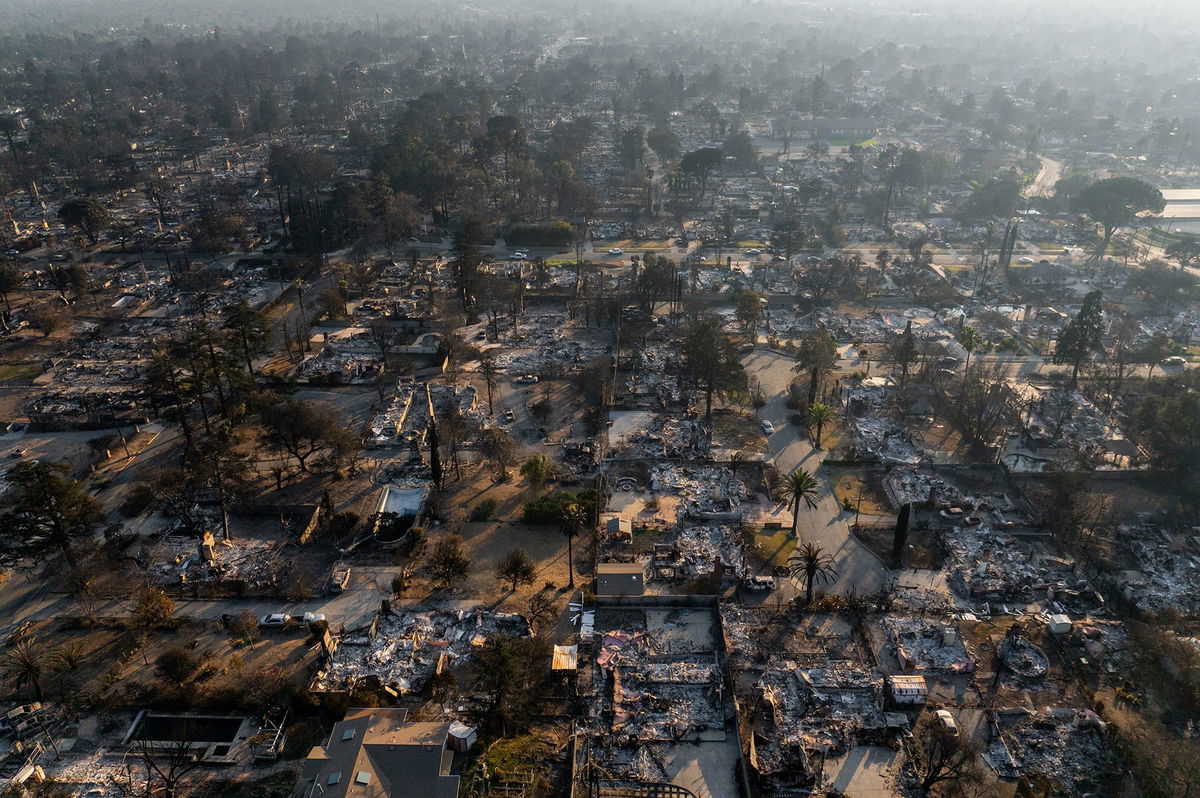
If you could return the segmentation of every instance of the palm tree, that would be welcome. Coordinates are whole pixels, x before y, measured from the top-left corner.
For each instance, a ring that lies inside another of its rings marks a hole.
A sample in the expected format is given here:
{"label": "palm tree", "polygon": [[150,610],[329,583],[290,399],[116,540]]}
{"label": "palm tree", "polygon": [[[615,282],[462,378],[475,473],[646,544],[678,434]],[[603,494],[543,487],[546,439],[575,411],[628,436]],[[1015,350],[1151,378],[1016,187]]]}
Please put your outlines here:
{"label": "palm tree", "polygon": [[519,471],[521,475],[525,477],[535,492],[539,492],[553,476],[555,469],[553,462],[545,454],[535,454],[527,459],[521,466]]}
{"label": "palm tree", "polygon": [[809,421],[815,429],[815,445],[817,449],[821,449],[822,436],[823,430],[826,424],[833,420],[836,412],[830,407],[823,403],[818,402],[809,406],[808,413]]}
{"label": "palm tree", "polygon": [[804,579],[806,594],[806,606],[811,604],[813,599],[814,586],[816,582],[832,583],[837,578],[837,574],[832,557],[824,553],[823,549],[810,543],[803,543],[788,560],[788,566],[791,577]]}
{"label": "palm tree", "polygon": [[786,501],[793,514],[792,534],[797,537],[798,518],[801,505],[805,504],[811,509],[815,509],[820,494],[818,482],[814,476],[804,469],[798,469],[784,478],[778,492],[781,497]]}
{"label": "palm tree", "polygon": [[31,638],[25,638],[7,651],[0,663],[0,667],[6,677],[12,680],[18,690],[31,686],[36,700],[41,701],[43,697],[41,681],[46,665],[45,653],[38,645],[37,641]]}
{"label": "palm tree", "polygon": [[967,354],[964,370],[969,368],[970,359],[973,351],[978,345],[980,338],[978,330],[970,325],[964,325],[959,331],[956,337],[959,344],[966,350]]}
{"label": "palm tree", "polygon": [[573,539],[587,527],[587,514],[582,506],[574,502],[567,502],[562,505],[560,519],[560,531],[567,537],[568,547],[569,587],[575,588],[573,564]]}

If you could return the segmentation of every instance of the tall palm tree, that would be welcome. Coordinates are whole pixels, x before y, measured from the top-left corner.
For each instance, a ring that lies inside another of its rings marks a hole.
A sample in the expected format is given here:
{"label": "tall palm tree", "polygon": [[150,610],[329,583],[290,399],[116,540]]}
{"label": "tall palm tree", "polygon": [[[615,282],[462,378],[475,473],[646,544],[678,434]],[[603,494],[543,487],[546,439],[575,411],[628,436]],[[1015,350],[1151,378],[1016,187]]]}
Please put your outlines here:
{"label": "tall palm tree", "polygon": [[824,553],[823,549],[807,542],[800,546],[788,560],[788,566],[791,577],[804,579],[806,594],[806,606],[811,604],[813,599],[814,586],[816,582],[832,583],[838,576],[832,557]]}
{"label": "tall palm tree", "polygon": [[817,402],[809,406],[808,413],[808,419],[812,426],[815,427],[815,445],[817,449],[821,449],[823,428],[835,417],[835,410],[824,403]]}
{"label": "tall palm tree", "polygon": [[34,639],[27,638],[20,641],[5,653],[0,665],[5,676],[13,682],[18,690],[28,687],[32,688],[36,700],[40,701],[44,698],[41,680],[47,664],[45,653]]}
{"label": "tall palm tree", "polygon": [[805,504],[810,509],[815,509],[820,495],[820,488],[819,483],[813,475],[804,469],[798,469],[782,480],[778,493],[788,504],[793,516],[792,535],[797,536],[798,520],[801,505]]}
{"label": "tall palm tree", "polygon": [[959,331],[956,337],[957,341],[967,351],[967,356],[964,367],[964,370],[968,369],[972,352],[978,345],[980,341],[980,335],[978,330],[974,327],[970,325],[964,325]]}
{"label": "tall palm tree", "polygon": [[587,527],[587,513],[582,506],[574,502],[569,502],[562,505],[560,520],[560,530],[568,539],[568,549],[569,586],[574,589],[573,548],[573,539]]}

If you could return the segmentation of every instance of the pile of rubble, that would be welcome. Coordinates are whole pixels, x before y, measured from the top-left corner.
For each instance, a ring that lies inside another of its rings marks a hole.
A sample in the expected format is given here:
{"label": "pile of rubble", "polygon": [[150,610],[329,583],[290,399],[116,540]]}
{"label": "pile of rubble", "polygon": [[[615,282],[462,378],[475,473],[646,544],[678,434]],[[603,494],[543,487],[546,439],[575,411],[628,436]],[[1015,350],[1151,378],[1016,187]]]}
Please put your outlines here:
{"label": "pile of rubble", "polygon": [[1142,608],[1156,611],[1170,608],[1185,614],[1200,614],[1200,592],[1195,588],[1200,581],[1200,532],[1189,530],[1173,534],[1152,525],[1122,525],[1119,530],[1119,538],[1126,543],[1137,564],[1137,571],[1126,573],[1121,585],[1125,597]]}
{"label": "pile of rubble", "polygon": [[897,421],[884,417],[853,417],[852,422],[853,443],[861,455],[873,456],[881,462],[914,465],[921,461],[924,452],[913,444],[911,435],[905,431]]}
{"label": "pile of rubble", "polygon": [[690,526],[679,530],[675,533],[673,546],[678,577],[691,578],[711,574],[718,561],[726,574],[736,577],[741,577],[752,572],[744,545],[732,528],[728,526]]}
{"label": "pile of rubble", "polygon": [[348,689],[358,680],[371,679],[401,694],[419,691],[434,674],[469,657],[474,649],[483,645],[491,638],[501,636],[526,636],[530,634],[528,622],[520,615],[494,612],[483,608],[453,611],[431,610],[420,612],[408,610],[379,615],[369,628],[342,635],[337,641],[336,649],[315,678],[312,690],[333,691]]}
{"label": "pile of rubble", "polygon": [[1039,543],[1019,539],[1009,534],[995,531],[985,525],[969,528],[954,526],[941,530],[941,541],[947,553],[946,566],[950,586],[958,595],[988,602],[1019,602],[1036,603],[1055,612],[1085,612],[1098,610],[1104,606],[1103,596],[1078,574],[1072,561],[1048,555]]}
{"label": "pile of rubble", "polygon": [[812,758],[823,752],[836,755],[855,745],[883,742],[890,734],[891,719],[883,711],[882,679],[878,675],[844,662],[829,662],[821,667],[804,667],[798,662],[781,660],[770,663],[754,687],[760,702],[761,726],[755,729],[751,762],[775,786],[802,785],[813,775]]}
{"label": "pile of rubble", "polygon": [[1049,708],[1037,713],[1021,707],[996,712],[999,733],[984,752],[985,761],[1003,778],[1018,778],[1022,775],[1039,774],[1060,785],[1070,795],[1078,796],[1093,793],[1107,780],[1117,773],[1118,763],[1105,738],[1103,721],[1092,711],[1066,708]]}
{"label": "pile of rubble", "polygon": [[250,590],[276,585],[281,574],[289,570],[291,563],[280,556],[286,542],[278,540],[264,540],[237,537],[232,540],[216,540],[213,534],[206,532],[200,540],[190,535],[164,535],[148,556],[149,572],[161,582],[169,584],[188,584],[213,581],[242,581]]}
{"label": "pile of rubble", "polygon": [[675,742],[687,739],[698,739],[699,733],[722,731],[724,724],[722,672],[711,652],[670,652],[670,646],[662,647],[662,640],[649,633],[612,630],[602,638],[596,660],[596,678],[604,684],[611,684],[611,723],[606,731],[619,746],[641,741]]}
{"label": "pile of rubble", "polygon": [[972,673],[976,668],[975,658],[966,651],[955,625],[944,623],[934,623],[922,617],[908,617],[890,615],[882,619],[887,638],[904,672],[911,673],[945,670],[962,673]]}
{"label": "pile of rubble", "polygon": [[742,499],[749,495],[747,488],[731,469],[717,466],[696,466],[672,464],[651,467],[651,490],[656,493],[668,492],[679,495],[682,499],[681,506],[688,517],[716,521],[731,521],[740,520]]}

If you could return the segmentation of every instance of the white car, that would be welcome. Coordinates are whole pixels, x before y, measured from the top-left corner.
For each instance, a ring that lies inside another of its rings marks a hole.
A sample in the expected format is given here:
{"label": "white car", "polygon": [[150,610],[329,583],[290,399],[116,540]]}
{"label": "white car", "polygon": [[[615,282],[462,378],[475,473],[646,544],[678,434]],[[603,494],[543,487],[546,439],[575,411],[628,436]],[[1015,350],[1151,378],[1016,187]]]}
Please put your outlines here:
{"label": "white car", "polygon": [[948,710],[940,709],[935,712],[935,715],[949,735],[957,738],[959,731],[957,724],[954,718]]}
{"label": "white car", "polygon": [[1178,367],[1182,367],[1186,365],[1186,361],[1184,357],[1176,355],[1165,358],[1162,362],[1163,366]]}
{"label": "white car", "polygon": [[1029,257],[1021,257],[1017,259],[1017,263],[1026,265],[1035,263],[1033,259]]}
{"label": "white car", "polygon": [[618,256],[624,254],[623,249],[619,248],[611,248],[608,252],[609,256],[610,255]]}
{"label": "white car", "polygon": [[259,621],[260,628],[280,628],[286,625],[289,619],[289,615],[279,613],[262,616]]}
{"label": "white car", "polygon": [[769,436],[775,433],[775,429],[772,423],[768,420],[763,420],[761,424],[762,429],[765,434]]}
{"label": "white car", "polygon": [[745,255],[753,257],[759,256],[761,254],[761,250],[757,249],[749,249],[745,251]]}

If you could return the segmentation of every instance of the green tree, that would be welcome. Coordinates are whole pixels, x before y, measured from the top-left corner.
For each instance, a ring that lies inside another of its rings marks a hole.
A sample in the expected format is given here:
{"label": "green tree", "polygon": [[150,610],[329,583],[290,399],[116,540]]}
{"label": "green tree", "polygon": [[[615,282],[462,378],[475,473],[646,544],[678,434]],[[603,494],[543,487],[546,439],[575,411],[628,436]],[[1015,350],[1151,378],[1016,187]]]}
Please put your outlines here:
{"label": "green tree", "polygon": [[963,325],[960,329],[955,337],[957,341],[967,353],[967,357],[964,365],[964,369],[969,369],[971,355],[978,345],[981,337],[979,331],[974,327],[970,325]]}
{"label": "green tree", "polygon": [[1091,259],[1095,262],[1102,260],[1115,232],[1121,228],[1136,225],[1139,220],[1139,215],[1146,212],[1161,213],[1166,204],[1161,191],[1141,179],[1129,177],[1115,177],[1094,182],[1078,194],[1074,200],[1074,209],[1102,227],[1103,233],[1101,243]]}
{"label": "green tree", "polygon": [[58,217],[65,226],[77,228],[83,233],[92,245],[98,244],[101,233],[112,222],[109,213],[99,201],[91,197],[83,197],[69,200],[59,208]]}
{"label": "green tree", "polygon": [[815,584],[819,582],[831,583],[837,578],[837,574],[832,557],[824,553],[823,549],[809,542],[805,542],[798,547],[788,561],[788,568],[791,576],[802,580],[805,585],[805,600],[806,606],[812,604]]}
{"label": "green tree", "polygon": [[680,163],[680,170],[686,174],[690,175],[700,182],[702,196],[706,193],[708,181],[711,175],[723,162],[724,154],[719,148],[705,147],[685,154]]}
{"label": "green tree", "polygon": [[540,491],[553,476],[555,471],[554,462],[544,454],[535,454],[527,459],[520,467],[520,474],[526,478],[534,491]]}
{"label": "green tree", "polygon": [[1068,323],[1061,332],[1057,340],[1053,358],[1055,364],[1071,364],[1072,370],[1069,388],[1074,389],[1078,383],[1078,374],[1082,365],[1094,351],[1099,350],[1102,344],[1103,328],[1103,295],[1101,291],[1095,290],[1086,295],[1079,311]]}
{"label": "green tree", "polygon": [[508,583],[510,591],[515,592],[518,586],[522,584],[527,585],[533,584],[536,574],[536,566],[529,554],[523,550],[519,549],[510,552],[495,566],[495,573],[497,578],[504,582]]}
{"label": "green tree", "polygon": [[694,318],[688,323],[681,349],[685,374],[696,383],[705,396],[705,418],[711,421],[714,394],[739,389],[745,386],[745,373],[733,342],[721,332],[721,319],[714,314],[705,313]]}
{"label": "green tree", "polygon": [[802,505],[806,505],[810,510],[817,508],[817,502],[820,496],[820,486],[818,480],[809,472],[803,469],[799,469],[784,477],[776,493],[788,504],[793,515],[792,536],[797,536],[799,514]]}
{"label": "green tree", "polygon": [[809,405],[815,403],[821,379],[837,365],[838,355],[836,344],[831,334],[823,329],[801,339],[797,349],[797,365],[794,369],[799,372],[808,372],[810,377],[807,401]]}
{"label": "green tree", "polygon": [[271,325],[265,314],[252,308],[243,301],[226,307],[223,312],[225,328],[234,335],[244,360],[248,375],[254,375],[252,360],[253,355],[265,353],[271,340]]}
{"label": "green tree", "polygon": [[815,402],[808,407],[808,421],[815,429],[815,446],[818,450],[821,449],[823,431],[826,425],[834,419],[835,413],[834,409],[820,402]]}
{"label": "green tree", "polygon": [[150,585],[138,593],[130,612],[141,629],[148,630],[162,627],[170,623],[175,610],[175,605],[173,601],[162,589]]}
{"label": "green tree", "polygon": [[548,682],[551,657],[550,643],[539,637],[491,637],[474,653],[468,665],[472,686],[485,699],[473,718],[485,733],[509,736],[525,731],[532,722]]}
{"label": "green tree", "polygon": [[1166,249],[1165,254],[1179,262],[1183,266],[1192,266],[1200,263],[1200,237],[1192,235],[1187,235],[1175,241]]}
{"label": "green tree", "polygon": [[9,488],[4,498],[8,508],[0,517],[0,558],[12,565],[26,558],[40,559],[52,551],[61,554],[73,569],[78,565],[72,545],[73,541],[88,539],[103,518],[101,507],[79,482],[69,477],[67,465],[43,461],[23,461],[12,466],[6,474]]}
{"label": "green tree", "polygon": [[735,317],[751,344],[755,343],[757,339],[757,329],[763,315],[763,298],[754,291],[744,291],[739,294],[735,308]]}

